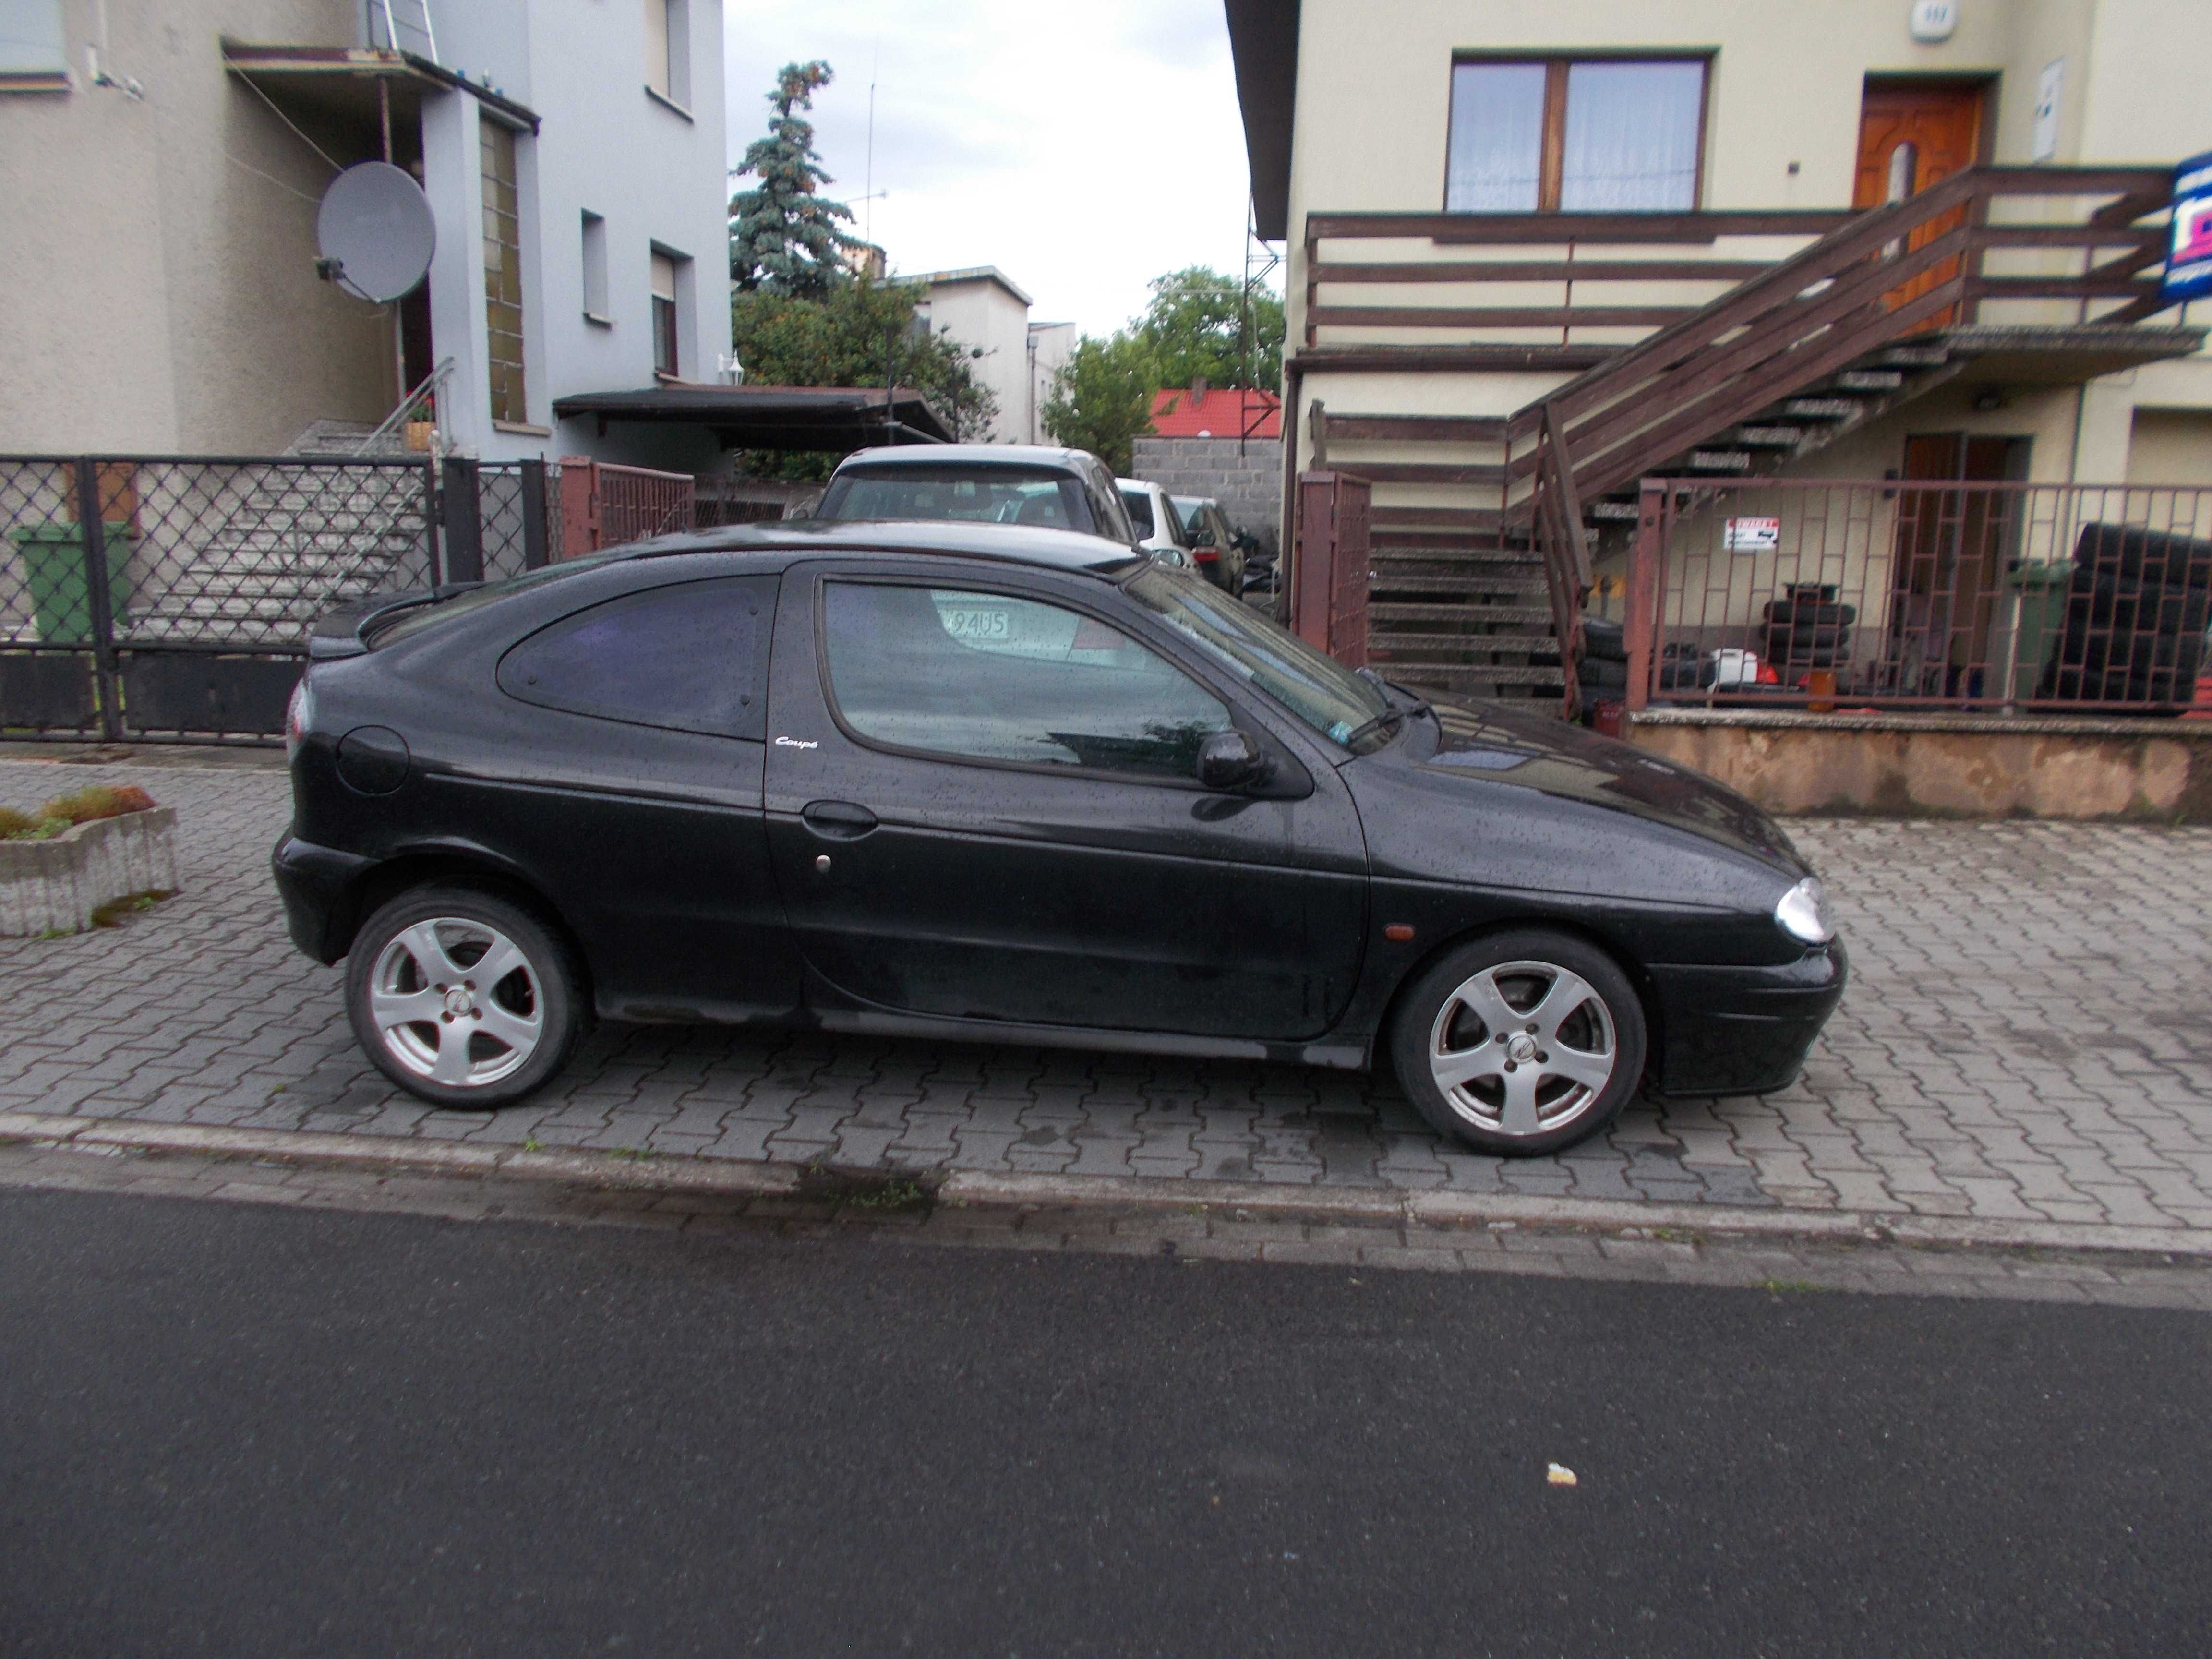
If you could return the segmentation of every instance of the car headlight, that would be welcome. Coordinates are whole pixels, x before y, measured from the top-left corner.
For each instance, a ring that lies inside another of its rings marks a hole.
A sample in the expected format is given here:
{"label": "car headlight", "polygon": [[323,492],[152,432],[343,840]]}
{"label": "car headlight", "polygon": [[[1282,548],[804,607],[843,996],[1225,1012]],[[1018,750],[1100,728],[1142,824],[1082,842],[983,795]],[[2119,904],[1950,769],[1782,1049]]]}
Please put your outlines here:
{"label": "car headlight", "polygon": [[1836,931],[1833,915],[1824,885],[1818,878],[1808,877],[1784,893],[1778,902],[1774,914],[1777,923],[1795,938],[1808,944],[1825,944],[1835,938]]}

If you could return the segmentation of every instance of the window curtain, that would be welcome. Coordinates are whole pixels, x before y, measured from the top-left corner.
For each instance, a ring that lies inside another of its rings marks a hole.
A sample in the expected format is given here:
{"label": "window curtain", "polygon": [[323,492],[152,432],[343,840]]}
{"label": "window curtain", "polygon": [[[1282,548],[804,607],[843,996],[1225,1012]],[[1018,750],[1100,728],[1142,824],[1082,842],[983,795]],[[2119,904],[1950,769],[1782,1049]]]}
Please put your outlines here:
{"label": "window curtain", "polygon": [[1453,70],[1446,210],[1455,212],[1533,211],[1538,208],[1547,70],[1542,64],[1460,64]]}
{"label": "window curtain", "polygon": [[1569,211],[1686,210],[1694,208],[1705,65],[1698,62],[1627,63],[1583,62],[1569,67],[1560,207]]}

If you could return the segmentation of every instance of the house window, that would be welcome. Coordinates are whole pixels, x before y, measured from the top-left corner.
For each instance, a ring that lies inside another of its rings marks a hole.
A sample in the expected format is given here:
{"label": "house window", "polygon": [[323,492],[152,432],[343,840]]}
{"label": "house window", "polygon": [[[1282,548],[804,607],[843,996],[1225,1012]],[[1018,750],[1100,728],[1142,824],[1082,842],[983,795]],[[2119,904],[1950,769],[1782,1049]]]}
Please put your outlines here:
{"label": "house window", "polygon": [[680,357],[678,340],[678,259],[657,250],[651,255],[651,302],[655,374],[672,379],[680,376]]}
{"label": "house window", "polygon": [[1697,206],[1701,157],[1706,64],[1700,59],[1463,61],[1453,65],[1445,210],[1458,212],[1687,210]]}
{"label": "house window", "polygon": [[68,88],[67,55],[61,0],[0,0],[0,91],[51,91]]}
{"label": "house window", "polygon": [[586,319],[606,324],[611,320],[609,305],[605,220],[602,216],[586,210],[581,213],[581,265],[582,310]]}
{"label": "house window", "polygon": [[689,0],[644,0],[647,89],[675,106],[688,108],[690,99],[689,74]]}
{"label": "house window", "polygon": [[520,423],[527,420],[524,372],[524,334],[516,139],[514,131],[487,118],[479,121],[490,409],[493,420]]}

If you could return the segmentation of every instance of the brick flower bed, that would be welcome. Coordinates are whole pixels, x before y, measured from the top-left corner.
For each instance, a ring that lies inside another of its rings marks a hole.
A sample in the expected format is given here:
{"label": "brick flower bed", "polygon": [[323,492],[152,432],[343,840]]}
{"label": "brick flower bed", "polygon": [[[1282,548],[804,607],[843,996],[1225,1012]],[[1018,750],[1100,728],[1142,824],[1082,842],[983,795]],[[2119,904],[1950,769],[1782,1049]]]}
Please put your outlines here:
{"label": "brick flower bed", "polygon": [[142,791],[94,788],[52,800],[35,816],[0,809],[0,936],[33,936],[76,933],[112,922],[121,911],[169,896],[176,888],[175,810],[155,805]]}

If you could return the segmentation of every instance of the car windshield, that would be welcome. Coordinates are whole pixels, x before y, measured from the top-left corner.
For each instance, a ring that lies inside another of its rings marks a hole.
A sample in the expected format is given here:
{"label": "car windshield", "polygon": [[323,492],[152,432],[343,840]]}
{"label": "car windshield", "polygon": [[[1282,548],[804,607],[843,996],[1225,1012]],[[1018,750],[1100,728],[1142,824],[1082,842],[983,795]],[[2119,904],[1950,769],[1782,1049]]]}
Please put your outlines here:
{"label": "car windshield", "polygon": [[1390,733],[1372,723],[1389,711],[1390,704],[1379,688],[1212,586],[1155,571],[1143,571],[1124,585],[1131,597],[1256,688],[1267,693],[1317,732],[1341,744],[1364,731],[1352,747],[1363,753],[1388,741]]}
{"label": "car windshield", "polygon": [[445,623],[509,595],[570,577],[628,554],[628,548],[618,551],[578,557],[511,578],[488,582],[438,597],[428,597],[373,624],[363,636],[363,643],[373,648],[386,647],[430,627]]}
{"label": "car windshield", "polygon": [[832,479],[812,517],[829,520],[924,520],[1012,523],[1102,534],[1079,479],[1042,467],[949,463],[940,465],[910,464],[842,469]]}

